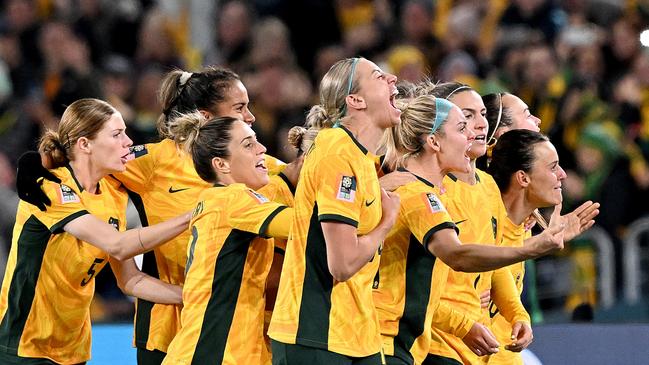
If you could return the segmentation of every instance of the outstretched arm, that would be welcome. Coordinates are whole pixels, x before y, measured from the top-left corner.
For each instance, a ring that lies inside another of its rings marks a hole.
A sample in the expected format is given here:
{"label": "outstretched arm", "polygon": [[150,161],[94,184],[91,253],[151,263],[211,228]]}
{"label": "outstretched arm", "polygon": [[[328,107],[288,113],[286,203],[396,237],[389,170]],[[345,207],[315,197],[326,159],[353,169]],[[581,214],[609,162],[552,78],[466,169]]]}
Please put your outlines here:
{"label": "outstretched arm", "polygon": [[72,220],[63,227],[64,230],[77,238],[103,250],[113,257],[119,260],[123,260],[148,251],[170,240],[187,229],[191,215],[189,212],[163,222],[147,227],[132,229],[122,232],[118,231],[110,224],[103,222],[96,217],[90,214],[86,214]]}
{"label": "outstretched arm", "polygon": [[182,287],[164,282],[158,279],[152,277],[140,271],[137,267],[133,259],[129,259],[120,261],[110,257],[109,263],[116,278],[119,288],[127,295],[133,296],[156,303],[167,304],[182,304]]}

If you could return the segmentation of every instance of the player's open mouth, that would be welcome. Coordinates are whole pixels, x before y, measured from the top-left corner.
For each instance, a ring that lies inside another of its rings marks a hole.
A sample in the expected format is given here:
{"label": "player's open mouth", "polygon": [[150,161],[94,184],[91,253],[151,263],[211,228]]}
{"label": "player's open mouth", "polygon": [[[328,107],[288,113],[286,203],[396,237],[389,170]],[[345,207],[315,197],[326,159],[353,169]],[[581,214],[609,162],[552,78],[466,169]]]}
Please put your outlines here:
{"label": "player's open mouth", "polygon": [[465,156],[465,159],[470,160],[470,158],[468,154],[474,142],[470,142],[469,144],[468,142],[467,148],[466,148],[464,156]]}
{"label": "player's open mouth", "polygon": [[121,157],[120,159],[123,164],[125,164],[134,157],[133,153],[129,151],[130,152],[122,156]]}
{"label": "player's open mouth", "polygon": [[389,100],[390,104],[393,108],[398,110],[398,109],[395,104],[395,100],[397,95],[398,95],[398,90],[395,88],[392,92]]}
{"label": "player's open mouth", "polygon": [[255,168],[265,173],[269,172],[268,171],[265,165],[265,163],[264,159],[261,159],[255,166]]}

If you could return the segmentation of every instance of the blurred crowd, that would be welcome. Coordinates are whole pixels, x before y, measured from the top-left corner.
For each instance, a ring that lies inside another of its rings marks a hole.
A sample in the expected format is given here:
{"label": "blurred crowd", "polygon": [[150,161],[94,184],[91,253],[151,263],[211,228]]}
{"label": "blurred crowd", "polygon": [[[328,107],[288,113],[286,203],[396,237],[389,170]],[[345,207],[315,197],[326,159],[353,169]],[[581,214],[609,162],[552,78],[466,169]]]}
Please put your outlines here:
{"label": "blurred crowd", "polygon": [[[649,50],[641,45],[640,33],[649,26],[649,2],[628,0],[268,0],[202,2],[205,12],[196,11],[197,0],[4,0],[0,24],[0,226],[3,241],[9,241],[16,203],[14,179],[17,158],[25,151],[34,149],[43,129],[54,127],[66,105],[81,97],[99,97],[118,107],[128,125],[128,133],[137,145],[156,139],[155,121],[161,110],[156,96],[163,74],[175,67],[191,70],[210,64],[224,65],[239,73],[250,94],[251,108],[257,119],[254,128],[270,154],[291,160],[294,152],[285,145],[288,128],[303,123],[306,109],[317,101],[315,97],[320,78],[336,60],[356,55],[364,56],[405,81],[416,82],[426,77],[436,80],[465,82],[483,94],[504,90],[520,96],[542,121],[541,128],[557,147],[569,178],[564,182],[565,210],[589,199],[601,201],[602,209],[597,221],[615,240],[618,259],[621,239],[629,223],[648,213],[649,175]],[[196,42],[196,34],[207,35],[208,42]]]}

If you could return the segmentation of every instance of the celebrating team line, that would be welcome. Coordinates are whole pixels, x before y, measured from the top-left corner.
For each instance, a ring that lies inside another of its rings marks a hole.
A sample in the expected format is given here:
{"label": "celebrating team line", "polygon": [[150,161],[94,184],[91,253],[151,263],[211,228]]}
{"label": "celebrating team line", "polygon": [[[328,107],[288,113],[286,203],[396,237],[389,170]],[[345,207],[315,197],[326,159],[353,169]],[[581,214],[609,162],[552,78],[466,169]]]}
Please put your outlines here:
{"label": "celebrating team line", "polygon": [[[562,216],[561,183],[566,177],[553,144],[538,131],[540,122],[514,94],[502,93],[481,96],[467,84],[424,81],[416,85],[404,84],[363,57],[338,60],[321,79],[318,103],[309,110],[304,126],[292,128],[287,139],[297,151],[295,160],[287,164],[269,155],[257,139],[247,91],[237,73],[212,66],[195,72],[175,70],[168,73],[160,86],[159,142],[133,146],[119,111],[99,99],[81,99],[67,106],[57,131],[47,131],[37,151],[21,156],[18,213],[0,299],[0,362],[4,364],[83,364],[90,360],[90,311],[95,275],[109,262],[121,290],[137,298],[133,335],[138,364],[364,365],[369,364],[523,364],[520,354],[534,339],[530,316],[520,300],[526,261],[554,253],[593,224],[600,204],[590,201]],[[129,197],[137,209],[143,227],[126,230],[126,207]],[[553,210],[548,223],[538,210],[542,208]],[[141,270],[132,258],[143,253]]]}

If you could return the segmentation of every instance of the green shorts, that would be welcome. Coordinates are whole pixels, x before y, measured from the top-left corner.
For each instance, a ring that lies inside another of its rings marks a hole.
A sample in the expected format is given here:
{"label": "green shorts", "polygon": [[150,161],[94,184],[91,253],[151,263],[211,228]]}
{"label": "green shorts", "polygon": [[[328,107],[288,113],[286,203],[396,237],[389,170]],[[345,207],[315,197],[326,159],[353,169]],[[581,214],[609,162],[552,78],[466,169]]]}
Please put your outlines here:
{"label": "green shorts", "polygon": [[137,365],[160,365],[165,357],[167,353],[157,350],[153,350],[151,351],[146,349],[142,349],[138,347],[137,350]]}
{"label": "green shorts", "polygon": [[463,364],[455,359],[441,356],[432,354],[428,354],[426,358],[422,363],[422,365],[463,365]]}
{"label": "green shorts", "polygon": [[302,364],[316,365],[382,365],[381,354],[379,353],[365,357],[351,357],[321,349],[294,344],[287,344],[271,340],[272,360],[272,365],[304,365]]}
{"label": "green shorts", "polygon": [[[51,360],[43,358],[30,358],[20,357],[16,355],[6,353],[0,351],[0,364],[5,365],[58,365],[57,363]],[[85,364],[85,362],[77,364],[81,365]]]}

